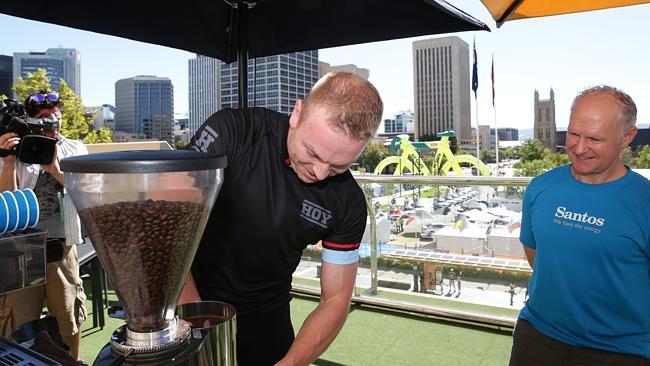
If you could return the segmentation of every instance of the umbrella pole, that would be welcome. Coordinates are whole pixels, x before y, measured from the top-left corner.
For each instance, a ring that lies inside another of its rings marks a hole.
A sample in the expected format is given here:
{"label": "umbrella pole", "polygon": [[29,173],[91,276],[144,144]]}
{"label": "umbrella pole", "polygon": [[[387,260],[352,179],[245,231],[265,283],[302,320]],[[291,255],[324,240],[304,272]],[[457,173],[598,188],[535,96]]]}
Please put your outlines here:
{"label": "umbrella pole", "polygon": [[248,59],[247,44],[247,40],[248,36],[247,32],[248,22],[248,6],[244,3],[239,3],[236,10],[238,17],[238,30],[239,38],[237,54],[238,56],[238,104],[239,108],[247,108],[248,104],[247,96],[248,86],[248,78],[247,63]]}

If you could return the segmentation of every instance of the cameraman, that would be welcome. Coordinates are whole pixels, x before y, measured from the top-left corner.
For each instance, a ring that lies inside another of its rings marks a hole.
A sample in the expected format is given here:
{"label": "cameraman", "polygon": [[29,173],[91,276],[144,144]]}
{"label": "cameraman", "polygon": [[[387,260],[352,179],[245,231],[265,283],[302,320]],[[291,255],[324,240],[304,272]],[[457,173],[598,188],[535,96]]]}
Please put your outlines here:
{"label": "cameraman", "polygon": [[[0,174],[0,191],[30,188],[36,193],[40,210],[40,218],[36,227],[48,231],[47,250],[47,281],[45,285],[8,293],[4,299],[0,298],[0,317],[6,317],[0,323],[4,323],[1,336],[8,337],[15,327],[40,318],[45,297],[49,312],[55,316],[62,339],[70,348],[71,357],[79,359],[80,325],[86,319],[85,296],[79,273],[76,245],[83,242],[77,212],[69,196],[65,195],[64,186],[64,174],[60,169],[59,160],[71,156],[87,154],[87,150],[83,142],[67,139],[59,133],[60,124],[45,123],[40,134],[57,140],[53,159],[50,164],[44,165],[22,163],[14,154],[2,157],[2,168]],[[57,94],[42,90],[28,96],[25,101],[25,112],[31,117],[39,118],[54,117],[60,121],[62,104]],[[17,133],[9,132],[0,136],[0,149],[11,150],[21,141]]]}

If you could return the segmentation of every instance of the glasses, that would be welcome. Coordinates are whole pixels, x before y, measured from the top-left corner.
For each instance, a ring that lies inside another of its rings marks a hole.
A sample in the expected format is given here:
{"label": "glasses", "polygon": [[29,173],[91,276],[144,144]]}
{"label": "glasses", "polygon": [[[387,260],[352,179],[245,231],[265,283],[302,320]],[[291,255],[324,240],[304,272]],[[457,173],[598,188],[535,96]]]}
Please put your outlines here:
{"label": "glasses", "polygon": [[39,93],[41,94],[36,94],[32,95],[29,99],[30,103],[37,104],[53,104],[58,102],[59,98],[57,94],[51,93]]}

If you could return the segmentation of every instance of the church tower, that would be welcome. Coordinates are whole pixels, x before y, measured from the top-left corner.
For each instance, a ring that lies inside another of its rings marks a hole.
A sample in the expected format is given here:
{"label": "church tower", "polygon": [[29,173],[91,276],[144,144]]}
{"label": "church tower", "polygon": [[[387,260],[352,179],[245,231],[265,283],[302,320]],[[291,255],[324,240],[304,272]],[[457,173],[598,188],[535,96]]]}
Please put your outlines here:
{"label": "church tower", "polygon": [[534,123],[533,138],[539,140],[554,153],[556,149],[556,130],[555,111],[554,92],[551,87],[550,94],[550,99],[542,100],[539,99],[539,94],[536,89],[534,93]]}

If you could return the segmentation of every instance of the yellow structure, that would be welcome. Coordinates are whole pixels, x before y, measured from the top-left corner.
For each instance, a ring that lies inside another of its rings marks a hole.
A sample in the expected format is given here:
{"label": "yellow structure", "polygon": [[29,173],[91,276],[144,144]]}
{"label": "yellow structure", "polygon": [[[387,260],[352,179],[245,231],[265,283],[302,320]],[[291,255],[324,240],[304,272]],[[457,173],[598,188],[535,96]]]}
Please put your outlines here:
{"label": "yellow structure", "polygon": [[[489,172],[486,165],[476,157],[469,155],[454,155],[451,150],[449,138],[454,136],[454,131],[446,131],[436,135],[442,139],[440,141],[424,142],[410,142],[408,135],[399,135],[393,138],[391,145],[392,150],[401,152],[401,156],[393,156],[383,159],[377,166],[374,172],[376,174],[381,174],[384,169],[389,166],[394,166],[394,175],[402,175],[404,171],[419,175],[446,175],[452,170],[458,176],[464,175],[463,171],[460,164],[466,163],[476,168],[480,175],[489,176]],[[436,149],[433,166],[429,168],[420,157],[416,150],[427,150],[430,149]],[[446,159],[443,164],[443,158]]]}

